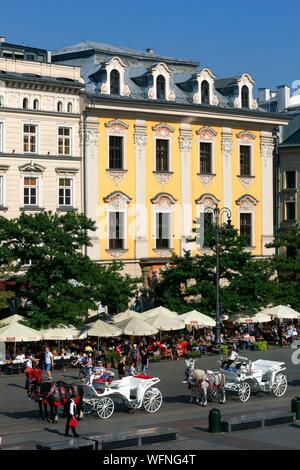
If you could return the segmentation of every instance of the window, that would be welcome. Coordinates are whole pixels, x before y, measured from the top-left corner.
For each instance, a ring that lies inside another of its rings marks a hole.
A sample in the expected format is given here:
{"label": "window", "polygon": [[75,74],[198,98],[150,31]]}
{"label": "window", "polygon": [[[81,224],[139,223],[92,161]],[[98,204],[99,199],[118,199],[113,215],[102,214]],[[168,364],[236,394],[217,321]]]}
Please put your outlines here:
{"label": "window", "polygon": [[117,70],[113,69],[110,75],[110,94],[113,95],[120,95],[120,74]]}
{"label": "window", "polygon": [[67,111],[68,113],[72,113],[73,107],[71,102],[69,102],[67,106]]}
{"label": "window", "polygon": [[156,249],[169,249],[170,247],[170,213],[157,213],[156,216]]}
{"label": "window", "polygon": [[249,90],[247,86],[245,85],[242,87],[241,94],[242,108],[249,108]]}
{"label": "window", "polygon": [[4,123],[0,122],[0,152],[3,152],[3,124]]}
{"label": "window", "polygon": [[210,97],[209,88],[209,84],[205,79],[201,84],[201,103],[204,104],[210,104]]}
{"label": "window", "polygon": [[242,145],[240,147],[240,176],[251,176],[251,147]]}
{"label": "window", "polygon": [[58,154],[61,155],[70,155],[71,153],[71,129],[66,127],[59,127],[58,130]]}
{"label": "window", "polygon": [[111,250],[124,249],[124,213],[122,212],[110,212],[109,215],[109,249]]}
{"label": "window", "polygon": [[4,204],[4,179],[2,175],[0,177],[0,206],[3,206]]}
{"label": "window", "polygon": [[200,145],[200,174],[212,174],[212,143],[201,142]]}
{"label": "window", "polygon": [[38,194],[39,184],[38,186],[39,181],[37,177],[24,177],[24,206],[38,206]]}
{"label": "window", "polygon": [[294,171],[287,171],[286,174],[286,189],[296,189],[296,172]]}
{"label": "window", "polygon": [[3,107],[4,105],[4,100],[3,96],[0,96],[0,107]]}
{"label": "window", "polygon": [[288,221],[292,221],[296,220],[296,203],[294,202],[286,202],[286,218]]}
{"label": "window", "polygon": [[169,140],[157,139],[156,142],[156,171],[159,172],[169,171]]}
{"label": "window", "polygon": [[67,206],[72,207],[73,205],[73,194],[72,196],[73,190],[73,183],[72,179],[68,178],[59,178],[59,206]]}
{"label": "window", "polygon": [[241,213],[240,216],[240,235],[244,238],[247,245],[248,246],[252,246],[252,214],[246,213]]}
{"label": "window", "polygon": [[23,151],[27,153],[36,153],[37,151],[37,127],[36,125],[24,124],[23,145]]}
{"label": "window", "polygon": [[109,169],[115,170],[119,170],[123,169],[123,137],[115,136],[109,136]]}
{"label": "window", "polygon": [[22,104],[23,109],[26,109],[27,111],[28,107],[28,100],[29,99],[25,98],[23,100],[23,106]]}
{"label": "window", "polygon": [[161,75],[160,74],[157,78],[156,84],[157,88],[157,99],[160,100],[165,100],[166,98],[166,82],[165,78]]}
{"label": "window", "polygon": [[33,103],[33,108],[34,110],[38,110],[39,108],[39,102],[36,98]]}
{"label": "window", "polygon": [[57,104],[57,112],[62,112],[63,108],[62,103],[60,100]]}

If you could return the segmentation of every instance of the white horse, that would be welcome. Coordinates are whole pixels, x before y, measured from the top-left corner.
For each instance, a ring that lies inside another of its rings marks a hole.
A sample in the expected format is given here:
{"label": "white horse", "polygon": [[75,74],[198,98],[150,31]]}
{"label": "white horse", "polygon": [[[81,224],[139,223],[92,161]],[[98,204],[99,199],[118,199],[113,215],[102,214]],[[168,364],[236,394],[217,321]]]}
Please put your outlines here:
{"label": "white horse", "polygon": [[191,396],[190,403],[192,403],[195,396],[196,402],[201,404],[203,406],[207,406],[208,396],[209,394],[211,398],[219,397],[220,403],[224,404],[226,400],[225,387],[225,376],[223,371],[216,372],[198,369],[195,369],[196,360],[193,359],[185,360],[186,366],[185,374],[186,380],[183,382],[188,384],[191,390]]}

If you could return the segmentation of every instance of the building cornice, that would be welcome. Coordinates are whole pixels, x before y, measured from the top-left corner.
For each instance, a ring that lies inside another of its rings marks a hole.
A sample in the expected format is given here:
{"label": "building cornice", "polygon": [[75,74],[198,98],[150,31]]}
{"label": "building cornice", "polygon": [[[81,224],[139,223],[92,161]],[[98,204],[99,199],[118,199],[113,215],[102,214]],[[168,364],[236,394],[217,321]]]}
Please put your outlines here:
{"label": "building cornice", "polygon": [[4,107],[0,107],[0,113],[10,113],[8,112],[27,115],[42,116],[52,116],[65,118],[69,118],[78,119],[81,117],[81,113],[68,113],[60,112],[37,110],[30,109],[16,108]]}
{"label": "building cornice", "polygon": [[11,164],[14,160],[20,159],[33,160],[49,160],[47,161],[57,160],[63,163],[64,162],[79,162],[82,160],[81,157],[71,157],[55,155],[46,155],[28,154],[6,153],[2,152],[4,153],[0,153],[0,160],[5,158],[9,159]]}

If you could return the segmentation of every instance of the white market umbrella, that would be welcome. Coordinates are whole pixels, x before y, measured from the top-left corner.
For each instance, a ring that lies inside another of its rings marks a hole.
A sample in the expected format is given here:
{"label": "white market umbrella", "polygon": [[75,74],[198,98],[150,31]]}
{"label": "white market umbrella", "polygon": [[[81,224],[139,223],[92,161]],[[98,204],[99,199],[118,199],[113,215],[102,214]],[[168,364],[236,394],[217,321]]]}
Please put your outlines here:
{"label": "white market umbrella", "polygon": [[277,319],[289,319],[293,320],[299,318],[300,318],[300,313],[288,306],[284,306],[280,305],[271,308],[267,308],[263,310],[259,313],[263,313]]}
{"label": "white market umbrella", "polygon": [[268,323],[272,320],[271,319],[270,315],[268,315],[262,312],[260,312],[256,314],[257,315],[247,317],[245,316],[237,316],[235,317],[233,316],[228,319],[234,323],[243,324],[263,323]]}
{"label": "white market umbrella", "polygon": [[177,313],[170,310],[164,307],[161,306],[156,308],[145,312],[142,314],[144,318],[152,318],[154,317],[163,315],[169,317],[177,319],[179,318],[179,315]]}
{"label": "white market umbrella", "polygon": [[46,329],[41,331],[43,339],[43,340],[54,341],[76,340],[80,339],[84,339],[87,337],[87,333],[72,326],[61,326],[59,327]]}
{"label": "white market umbrella", "polygon": [[194,328],[215,327],[216,325],[216,321],[210,317],[199,312],[195,310],[192,311],[179,316],[181,320],[182,319],[185,323],[185,325],[189,325],[194,327]]}
{"label": "white market umbrella", "polygon": [[113,319],[114,323],[117,323],[121,321],[127,320],[133,318],[141,318],[141,314],[137,312],[130,310],[125,311],[127,312],[123,312],[114,316]]}
{"label": "white market umbrella", "polygon": [[183,320],[180,320],[180,318],[176,319],[165,315],[158,315],[153,317],[145,319],[145,322],[161,331],[176,331],[185,328],[185,324]]}
{"label": "white market umbrella", "polygon": [[131,336],[150,336],[158,334],[158,330],[144,321],[139,318],[134,317],[126,320],[124,320],[116,324],[122,331],[124,335]]}
{"label": "white market umbrella", "polygon": [[22,342],[37,342],[42,340],[41,332],[24,325],[18,322],[13,322],[6,326],[5,326],[0,329],[0,341],[5,342],[15,342],[13,343]]}
{"label": "white market umbrella", "polygon": [[115,325],[112,325],[103,321],[99,320],[95,321],[97,322],[91,324],[86,327],[84,331],[86,331],[87,335],[87,336],[96,337],[98,338],[98,352],[99,350],[99,339],[102,338],[110,338],[117,337],[122,335],[122,330]]}
{"label": "white market umbrella", "polygon": [[10,316],[0,320],[0,325],[5,326],[10,325],[10,324],[22,321],[26,320],[25,319],[23,316],[16,314]]}

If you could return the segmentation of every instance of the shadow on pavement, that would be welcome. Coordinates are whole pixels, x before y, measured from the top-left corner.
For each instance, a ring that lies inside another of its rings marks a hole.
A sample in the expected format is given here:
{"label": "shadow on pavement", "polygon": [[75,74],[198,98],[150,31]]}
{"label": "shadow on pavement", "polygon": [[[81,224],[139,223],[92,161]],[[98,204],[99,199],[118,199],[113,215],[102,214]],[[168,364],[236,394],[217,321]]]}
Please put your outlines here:
{"label": "shadow on pavement", "polygon": [[23,386],[13,383],[9,383],[11,384],[7,384],[7,386],[18,388],[23,389],[25,392],[25,386]]}
{"label": "shadow on pavement", "polygon": [[164,398],[164,402],[169,403],[189,403],[190,399],[190,396],[188,395],[177,395],[179,396],[165,397]]}

